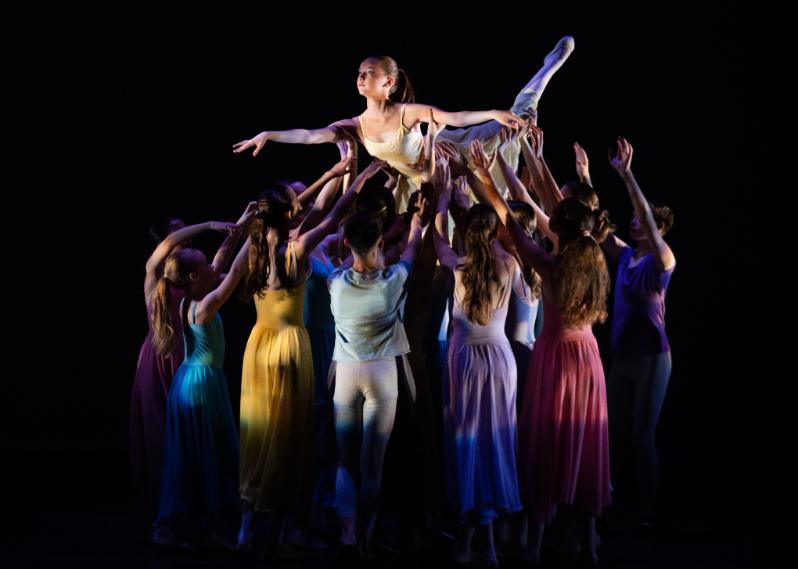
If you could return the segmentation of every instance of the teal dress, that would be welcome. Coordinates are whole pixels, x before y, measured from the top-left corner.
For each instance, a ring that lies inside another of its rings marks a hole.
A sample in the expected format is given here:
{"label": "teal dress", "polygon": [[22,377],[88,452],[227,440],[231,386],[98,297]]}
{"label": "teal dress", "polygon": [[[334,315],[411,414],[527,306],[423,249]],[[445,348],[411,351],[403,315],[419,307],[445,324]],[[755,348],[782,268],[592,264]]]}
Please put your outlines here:
{"label": "teal dress", "polygon": [[[236,508],[239,502],[238,487],[239,444],[236,424],[233,416],[226,377],[222,368],[225,349],[224,332],[221,318],[217,312],[213,321],[206,324],[190,324],[184,320],[185,359],[174,376],[167,396],[167,422],[158,521],[165,521],[178,515],[187,515],[198,521],[207,520],[212,514],[230,508]],[[196,311],[196,302],[193,307],[194,318]]]}

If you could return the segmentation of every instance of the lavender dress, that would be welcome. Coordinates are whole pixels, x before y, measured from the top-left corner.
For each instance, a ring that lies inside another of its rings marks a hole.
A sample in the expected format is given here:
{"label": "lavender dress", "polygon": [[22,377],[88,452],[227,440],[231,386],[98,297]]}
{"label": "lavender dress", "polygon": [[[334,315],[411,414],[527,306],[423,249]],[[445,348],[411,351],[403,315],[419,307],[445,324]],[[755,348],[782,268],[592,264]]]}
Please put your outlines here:
{"label": "lavender dress", "polygon": [[488,324],[483,326],[470,321],[455,295],[452,313],[453,332],[449,344],[448,361],[449,377],[443,393],[445,446],[449,499],[457,508],[462,520],[470,514],[473,520],[481,524],[488,523],[502,513],[521,510],[517,473],[516,389],[517,371],[515,359],[509,342],[505,334],[505,323],[514,274],[509,271],[501,288],[498,306],[492,313]]}

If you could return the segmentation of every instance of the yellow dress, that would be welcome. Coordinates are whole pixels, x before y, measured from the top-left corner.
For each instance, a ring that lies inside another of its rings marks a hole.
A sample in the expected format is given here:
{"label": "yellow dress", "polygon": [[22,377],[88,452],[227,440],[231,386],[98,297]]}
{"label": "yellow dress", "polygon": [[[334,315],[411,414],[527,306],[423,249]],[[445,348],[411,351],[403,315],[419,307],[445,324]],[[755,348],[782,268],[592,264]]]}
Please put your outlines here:
{"label": "yellow dress", "polygon": [[[305,281],[293,287],[264,292],[262,296],[255,295],[257,320],[248,340],[243,361],[240,409],[240,496],[260,511],[301,505],[309,499],[312,488],[312,450],[314,390],[314,374],[310,339],[303,320]],[[286,258],[286,271],[289,276],[297,274],[293,243],[289,242]]]}

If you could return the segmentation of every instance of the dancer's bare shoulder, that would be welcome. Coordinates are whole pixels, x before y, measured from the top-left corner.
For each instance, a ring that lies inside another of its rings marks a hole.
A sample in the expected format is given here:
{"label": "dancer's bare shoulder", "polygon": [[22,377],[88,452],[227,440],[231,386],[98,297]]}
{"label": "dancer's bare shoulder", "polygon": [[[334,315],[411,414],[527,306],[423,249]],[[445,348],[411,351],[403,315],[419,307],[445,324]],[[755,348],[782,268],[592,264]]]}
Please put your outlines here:
{"label": "dancer's bare shoulder", "polygon": [[328,126],[335,130],[337,135],[337,139],[341,140],[348,139],[353,139],[357,141],[361,140],[359,117],[352,118],[337,120]]}

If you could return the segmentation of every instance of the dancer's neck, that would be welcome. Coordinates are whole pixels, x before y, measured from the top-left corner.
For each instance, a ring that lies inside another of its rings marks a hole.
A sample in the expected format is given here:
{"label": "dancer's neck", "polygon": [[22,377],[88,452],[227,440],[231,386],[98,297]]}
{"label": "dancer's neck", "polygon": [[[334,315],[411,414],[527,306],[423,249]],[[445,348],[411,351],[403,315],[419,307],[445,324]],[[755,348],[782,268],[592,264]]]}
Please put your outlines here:
{"label": "dancer's neck", "polygon": [[388,99],[381,99],[367,98],[367,114],[372,115],[377,115],[382,116],[386,114],[391,107],[393,107],[394,103]]}

